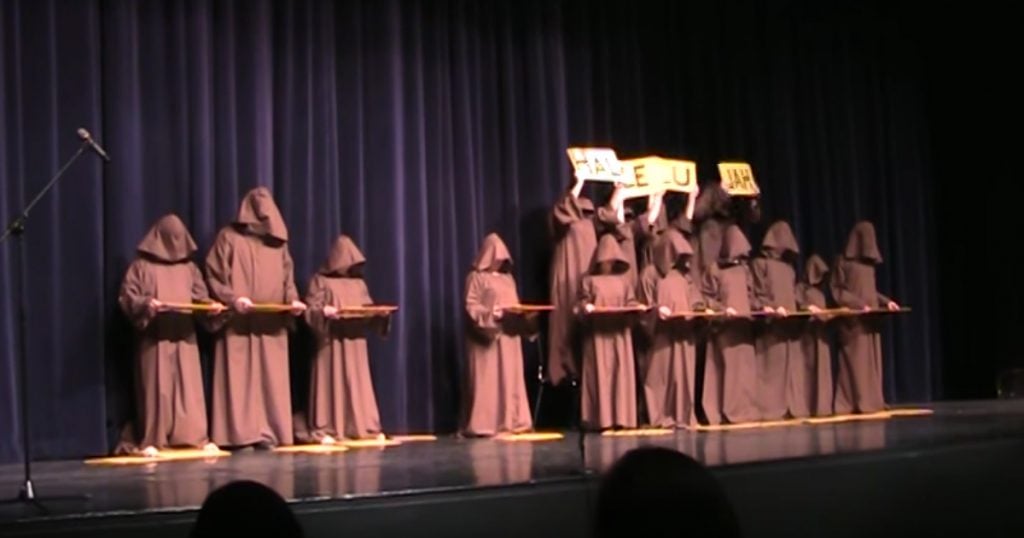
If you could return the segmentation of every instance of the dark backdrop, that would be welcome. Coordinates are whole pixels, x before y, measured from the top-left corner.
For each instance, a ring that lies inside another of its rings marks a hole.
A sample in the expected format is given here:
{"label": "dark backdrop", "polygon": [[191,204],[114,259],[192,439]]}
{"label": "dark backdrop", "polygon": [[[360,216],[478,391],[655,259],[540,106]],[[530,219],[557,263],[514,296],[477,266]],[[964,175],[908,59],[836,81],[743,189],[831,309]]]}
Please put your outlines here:
{"label": "dark backdrop", "polygon": [[[37,458],[103,453],[129,411],[131,335],[114,302],[120,279],[141,234],[162,214],[175,211],[188,223],[204,255],[216,231],[233,217],[241,194],[257,184],[271,187],[290,227],[297,280],[302,288],[336,233],[352,234],[369,258],[368,284],[377,299],[402,305],[390,339],[373,345],[373,371],[387,431],[451,430],[455,427],[461,355],[461,285],[479,240],[489,231],[501,232],[516,258],[522,296],[539,301],[546,297],[548,244],[544,215],[571,178],[564,149],[571,144],[613,145],[625,156],[651,153],[696,159],[702,179],[714,178],[718,159],[751,161],[763,190],[766,219],[790,218],[805,250],[833,258],[857,218],[876,221],[886,262],[879,270],[880,288],[914,308],[914,313],[888,325],[886,392],[895,401],[922,401],[940,396],[943,388],[937,272],[938,250],[929,85],[937,73],[926,46],[934,38],[905,13],[863,2],[680,2],[492,1],[239,2],[6,0],[0,3],[0,215],[5,222],[75,148],[74,128],[88,126],[114,158],[106,167],[88,155],[34,213],[28,229],[28,286],[13,289],[13,248],[0,249],[0,462],[17,457],[20,430],[16,404],[14,307],[20,290],[28,297],[31,413]],[[301,399],[307,357],[300,334],[292,357],[297,400]]]}

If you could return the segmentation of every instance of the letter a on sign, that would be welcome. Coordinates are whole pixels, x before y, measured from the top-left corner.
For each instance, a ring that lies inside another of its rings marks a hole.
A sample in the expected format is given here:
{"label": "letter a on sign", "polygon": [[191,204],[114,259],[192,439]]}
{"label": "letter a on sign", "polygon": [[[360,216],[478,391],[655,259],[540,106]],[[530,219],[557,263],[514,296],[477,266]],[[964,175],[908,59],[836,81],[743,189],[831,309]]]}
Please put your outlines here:
{"label": "letter a on sign", "polygon": [[573,164],[575,175],[578,179],[593,181],[598,181],[620,183],[629,185],[633,184],[632,168],[624,166],[619,160],[614,150],[610,148],[571,147],[567,149],[568,158]]}

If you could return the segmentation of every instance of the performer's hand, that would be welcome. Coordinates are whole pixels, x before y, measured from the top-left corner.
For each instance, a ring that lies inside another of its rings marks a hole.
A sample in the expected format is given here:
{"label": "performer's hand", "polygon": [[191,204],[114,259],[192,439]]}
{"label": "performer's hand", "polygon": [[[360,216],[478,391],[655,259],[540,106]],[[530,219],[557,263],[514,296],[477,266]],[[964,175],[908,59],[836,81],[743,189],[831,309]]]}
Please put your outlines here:
{"label": "performer's hand", "polygon": [[584,306],[584,311],[588,314],[589,314],[593,313],[596,309],[595,305],[589,303]]}
{"label": "performer's hand", "polygon": [[492,311],[492,316],[495,320],[499,320],[502,319],[504,313],[502,308],[498,307],[495,307]]}
{"label": "performer's hand", "polygon": [[291,311],[290,311],[293,316],[298,316],[304,313],[307,308],[306,304],[297,300],[291,301]]}
{"label": "performer's hand", "polygon": [[324,317],[331,319],[335,319],[339,317],[339,313],[338,309],[334,306],[330,305],[325,305],[322,310]]}
{"label": "performer's hand", "polygon": [[870,312],[872,309],[871,305],[867,304],[862,307],[862,311],[865,312]]}
{"label": "performer's hand", "polygon": [[726,316],[733,317],[738,316],[738,312],[732,307],[728,307],[725,311]]}
{"label": "performer's hand", "polygon": [[665,320],[672,316],[672,312],[667,306],[662,306],[658,308],[659,318]]}
{"label": "performer's hand", "polygon": [[764,307],[763,305],[762,311],[767,314],[772,316],[777,315],[777,311],[773,308],[770,306],[765,305]]}
{"label": "performer's hand", "polygon": [[212,302],[208,305],[212,308],[208,313],[210,315],[218,315],[225,311],[228,308],[224,304],[217,301]]}
{"label": "performer's hand", "polygon": [[781,317],[787,317],[789,314],[786,308],[781,306],[776,309],[777,314]]}
{"label": "performer's hand", "polygon": [[152,316],[158,313],[166,310],[164,303],[155,298],[151,298],[148,303],[147,306],[150,316]]}
{"label": "performer's hand", "polygon": [[816,314],[823,312],[821,308],[815,305],[810,305],[807,307],[809,312]]}
{"label": "performer's hand", "polygon": [[240,297],[235,300],[233,305],[235,310],[243,314],[249,312],[253,306],[253,302],[247,297]]}
{"label": "performer's hand", "polygon": [[711,308],[705,308],[704,311],[705,314],[712,315],[713,315],[717,313]]}
{"label": "performer's hand", "polygon": [[900,305],[894,301],[889,301],[887,305],[888,310],[893,311],[897,311],[900,309]]}

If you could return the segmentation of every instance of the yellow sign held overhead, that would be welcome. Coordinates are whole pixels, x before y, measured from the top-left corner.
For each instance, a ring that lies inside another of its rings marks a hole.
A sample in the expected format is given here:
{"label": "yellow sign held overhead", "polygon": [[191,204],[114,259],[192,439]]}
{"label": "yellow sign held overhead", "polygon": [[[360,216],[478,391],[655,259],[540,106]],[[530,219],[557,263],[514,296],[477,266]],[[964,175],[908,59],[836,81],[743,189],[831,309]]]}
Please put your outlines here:
{"label": "yellow sign held overhead", "polygon": [[720,162],[718,165],[721,181],[721,185],[724,190],[731,195],[740,196],[755,196],[759,195],[760,191],[753,174],[751,166],[747,163],[741,162]]}
{"label": "yellow sign held overhead", "polygon": [[632,185],[628,185],[627,198],[646,196],[662,191],[693,192],[697,186],[696,163],[691,161],[668,159],[657,156],[649,156],[621,161],[626,165],[632,167],[634,180]]}
{"label": "yellow sign held overhead", "polygon": [[624,165],[618,158],[614,150],[610,148],[582,147],[569,147],[566,152],[573,165],[576,177],[583,180],[611,182],[628,185],[633,184],[632,169]]}

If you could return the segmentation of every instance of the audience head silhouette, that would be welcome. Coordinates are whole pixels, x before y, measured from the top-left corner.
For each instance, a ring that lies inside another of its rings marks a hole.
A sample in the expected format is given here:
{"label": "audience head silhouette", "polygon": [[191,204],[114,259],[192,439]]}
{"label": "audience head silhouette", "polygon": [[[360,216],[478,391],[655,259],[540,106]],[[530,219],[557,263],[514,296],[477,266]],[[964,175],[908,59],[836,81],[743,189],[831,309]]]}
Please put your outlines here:
{"label": "audience head silhouette", "polygon": [[303,532],[301,526],[284,499],[273,490],[262,484],[251,481],[235,481],[212,492],[204,502],[191,533],[191,538],[206,538],[232,536],[251,538],[259,537],[276,538],[303,538]]}
{"label": "audience head silhouette", "polygon": [[721,537],[740,537],[738,522],[724,491],[709,470],[686,455],[670,449],[655,447],[633,449],[620,459],[603,478],[598,495],[595,535],[599,538],[639,537],[649,538],[695,536],[704,538]]}

